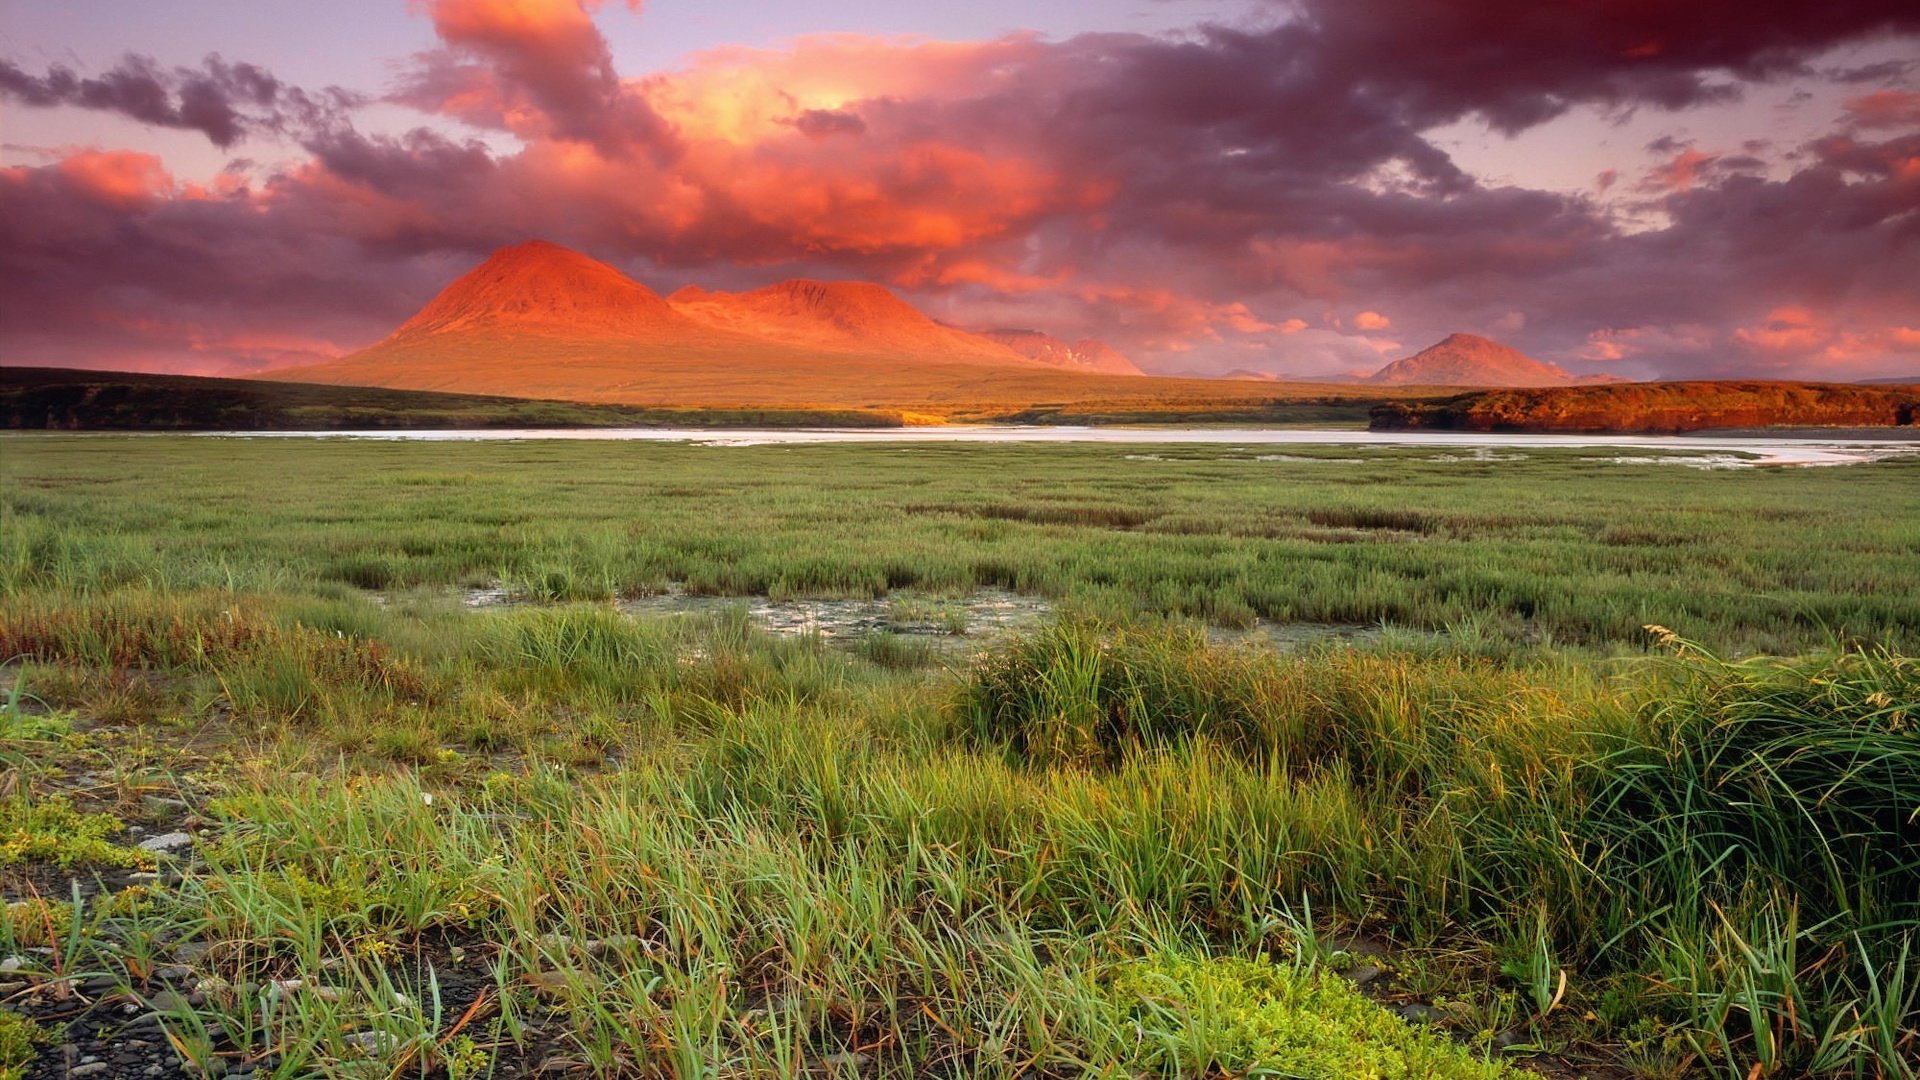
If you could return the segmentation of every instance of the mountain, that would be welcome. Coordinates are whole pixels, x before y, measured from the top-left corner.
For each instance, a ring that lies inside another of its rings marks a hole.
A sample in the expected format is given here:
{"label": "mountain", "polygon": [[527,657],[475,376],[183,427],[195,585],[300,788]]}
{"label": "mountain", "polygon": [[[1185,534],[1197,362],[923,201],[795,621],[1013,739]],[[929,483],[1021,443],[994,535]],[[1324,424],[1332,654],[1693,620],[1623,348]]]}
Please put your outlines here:
{"label": "mountain", "polygon": [[1486,338],[1455,332],[1440,342],[1409,357],[1387,364],[1365,381],[1385,385],[1508,387],[1536,387],[1573,385],[1581,382],[1612,381],[1602,377],[1597,379],[1581,378],[1555,365],[1538,361],[1512,348]]}
{"label": "mountain", "polygon": [[1120,375],[1138,376],[1146,374],[1124,355],[1097,339],[1085,338],[1070,344],[1038,330],[1004,328],[979,331],[979,336],[998,343],[1030,358],[1057,368]]}
{"label": "mountain", "polygon": [[261,377],[281,381],[629,403],[808,404],[916,401],[944,393],[981,395],[967,388],[1021,371],[1057,375],[1054,370],[996,343],[937,323],[881,286],[857,282],[789,281],[739,295],[684,288],[669,301],[607,264],[551,243],[532,241],[499,250],[449,285],[384,341],[331,361],[271,371]]}
{"label": "mountain", "polygon": [[1910,427],[1920,423],[1920,387],[1772,381],[1685,381],[1484,390],[1431,401],[1386,402],[1371,409],[1371,427],[1376,430],[1430,429],[1499,432],[1676,432],[1713,429]]}
{"label": "mountain", "polygon": [[574,401],[714,409],[824,408],[892,411],[915,418],[1015,416],[1042,402],[1055,413],[1135,416],[1145,409],[1188,411],[1226,403],[1241,408],[1325,396],[1326,387],[1278,383],[1253,392],[1246,384],[1124,375],[1107,351],[1085,342],[1066,347],[1066,356],[1086,362],[1061,366],[1058,352],[1037,360],[1005,343],[939,323],[877,284],[796,280],[737,294],[688,287],[664,298],[603,262],[536,240],[500,250],[449,285],[384,341],[331,361],[265,372],[264,380]]}
{"label": "mountain", "polygon": [[448,286],[416,314],[401,325],[390,340],[417,339],[433,335],[466,332],[509,333],[556,333],[572,336],[697,336],[699,328],[654,292],[610,266],[559,245],[537,240],[501,249]]}
{"label": "mountain", "polygon": [[767,339],[789,346],[820,350],[899,355],[903,358],[958,360],[993,364],[1026,366],[1031,360],[995,342],[938,323],[880,285],[865,282],[793,279],[744,293],[715,292],[688,285],[670,296],[670,305],[685,317],[719,330]]}

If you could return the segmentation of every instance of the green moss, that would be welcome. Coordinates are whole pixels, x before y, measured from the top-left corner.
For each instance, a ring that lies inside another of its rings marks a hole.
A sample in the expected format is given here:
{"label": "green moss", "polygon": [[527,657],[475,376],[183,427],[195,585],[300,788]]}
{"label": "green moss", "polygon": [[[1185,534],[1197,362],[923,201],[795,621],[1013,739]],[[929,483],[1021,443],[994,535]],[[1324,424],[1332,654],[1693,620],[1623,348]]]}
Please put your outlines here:
{"label": "green moss", "polygon": [[151,866],[154,858],[149,853],[115,844],[109,838],[122,832],[124,824],[111,814],[79,812],[68,799],[57,797],[35,800],[18,797],[0,800],[0,867],[28,863],[50,863],[63,869],[81,865],[126,868]]}
{"label": "green moss", "polygon": [[18,1014],[5,1009],[0,1009],[0,1080],[20,1080],[25,1074],[25,1066],[30,1063],[35,1053],[34,1047],[49,1040],[50,1036],[46,1029]]}
{"label": "green moss", "polygon": [[43,947],[55,945],[66,935],[72,925],[73,907],[68,901],[35,897],[10,902],[5,905],[6,929],[15,945],[27,947]]}
{"label": "green moss", "polygon": [[1204,959],[1161,955],[1123,966],[1104,990],[1141,1035],[1142,1063],[1166,1075],[1267,1074],[1311,1080],[1495,1080],[1523,1075],[1506,1065],[1479,1060],[1466,1048],[1437,1033],[1416,1028],[1368,1000],[1343,979],[1323,971],[1306,973],[1268,962],[1231,957]]}

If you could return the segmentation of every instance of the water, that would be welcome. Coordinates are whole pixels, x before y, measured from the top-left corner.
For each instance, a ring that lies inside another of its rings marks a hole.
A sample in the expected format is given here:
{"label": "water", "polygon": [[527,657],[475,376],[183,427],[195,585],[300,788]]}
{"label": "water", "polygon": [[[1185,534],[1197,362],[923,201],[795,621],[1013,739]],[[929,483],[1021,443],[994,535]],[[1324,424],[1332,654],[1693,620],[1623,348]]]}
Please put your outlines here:
{"label": "water", "polygon": [[[215,432],[205,436],[233,438],[339,438],[421,442],[558,440],[687,442],[721,447],[863,443],[876,445],[997,443],[1063,443],[1129,445],[1202,445],[1248,449],[1270,447],[1427,448],[1444,451],[1466,450],[1467,454],[1441,453],[1435,460],[1476,461],[1513,460],[1499,452],[1521,449],[1603,449],[1619,451],[1659,451],[1679,456],[1650,459],[1639,453],[1623,453],[1598,460],[1637,465],[1652,460],[1701,468],[1737,468],[1757,466],[1838,466],[1920,454],[1920,444],[1903,432],[1891,432],[1886,438],[1527,434],[1228,428],[1182,428],[955,425],[882,429],[815,428],[795,429],[612,428],[292,432]],[[1288,455],[1274,454],[1269,460],[1289,461]],[[1303,458],[1296,463],[1316,463],[1321,459]]]}

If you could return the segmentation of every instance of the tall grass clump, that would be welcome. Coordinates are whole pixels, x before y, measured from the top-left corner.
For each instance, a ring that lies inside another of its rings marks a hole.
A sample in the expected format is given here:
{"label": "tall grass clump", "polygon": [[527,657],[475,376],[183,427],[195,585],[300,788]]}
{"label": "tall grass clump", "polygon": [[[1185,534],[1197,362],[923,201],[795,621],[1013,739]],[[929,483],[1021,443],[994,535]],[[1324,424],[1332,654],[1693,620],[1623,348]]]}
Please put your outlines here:
{"label": "tall grass clump", "polygon": [[[1920,665],[1889,652],[1836,649],[1802,659],[1726,661],[1692,648],[1627,664],[1612,678],[1459,657],[1332,651],[1291,656],[1217,647],[1180,630],[1065,623],[1011,644],[973,670],[955,693],[953,712],[963,738],[1001,753],[1012,766],[1069,778],[1118,768],[1126,793],[1155,790],[1140,767],[1211,745],[1286,782],[1233,814],[1242,823],[1269,812],[1278,791],[1307,792],[1354,827],[1314,836],[1296,809],[1278,817],[1292,853],[1280,880],[1351,909],[1380,912],[1409,940],[1438,942],[1460,933],[1517,943],[1513,969],[1535,984],[1542,1014],[1554,1008],[1556,974],[1575,964],[1616,994],[1650,999],[1688,1034],[1696,1060],[1742,1077],[1810,1072],[1909,1078],[1920,1041],[1920,994],[1912,957],[1920,937]],[[1109,868],[1138,881],[1151,863],[1142,824],[1111,829]],[[1188,770],[1195,804],[1226,794],[1233,769]],[[1168,914],[1197,896],[1187,875],[1175,889],[1134,895]],[[1258,866],[1260,853],[1227,843],[1214,858],[1237,868]],[[1134,800],[1121,790],[1100,795],[1097,814],[1114,818]],[[1245,923],[1248,884],[1278,880],[1270,870],[1234,884]],[[1278,889],[1252,904],[1285,904]]]}
{"label": "tall grass clump", "polygon": [[971,670],[954,697],[954,713],[961,728],[978,744],[1003,747],[1016,761],[1031,765],[1113,765],[1135,751],[1203,741],[1302,777],[1336,768],[1359,785],[1418,793],[1448,781],[1457,768],[1475,768],[1488,754],[1527,773],[1584,748],[1588,731],[1559,722],[1571,698],[1597,712],[1598,679],[1549,680],[1543,673],[1460,655],[1420,657],[1352,649],[1326,649],[1291,656],[1251,646],[1215,646],[1194,626],[1066,620],[1006,645]]}
{"label": "tall grass clump", "polygon": [[1759,1076],[1800,1068],[1819,1075],[1847,1067],[1856,1075],[1912,1077],[1920,1054],[1920,986],[1912,959],[1920,938],[1920,664],[1882,649],[1840,650],[1805,659],[1724,661],[1654,628],[1678,653],[1656,665],[1635,732],[1592,762],[1592,802],[1583,830],[1598,883],[1615,900],[1609,938],[1674,991],[1708,1058],[1751,1063]]}

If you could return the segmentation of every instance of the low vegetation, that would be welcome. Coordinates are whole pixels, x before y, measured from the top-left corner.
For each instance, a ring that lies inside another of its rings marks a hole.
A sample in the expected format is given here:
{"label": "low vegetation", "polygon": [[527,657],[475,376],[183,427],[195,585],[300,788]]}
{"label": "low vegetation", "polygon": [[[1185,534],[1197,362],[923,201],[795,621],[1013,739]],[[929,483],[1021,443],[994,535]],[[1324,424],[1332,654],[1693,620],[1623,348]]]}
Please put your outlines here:
{"label": "low vegetation", "polygon": [[903,421],[898,411],[850,408],[707,408],[594,404],[483,395],[127,372],[93,372],[67,369],[0,367],[0,427],[35,430],[220,431],[283,431],[696,426],[737,427],[845,426],[850,427],[899,427]]}
{"label": "low vegetation", "polygon": [[[0,584],[8,818],[113,845],[173,832],[155,878],[96,855],[41,854],[8,869],[0,1003],[42,1026],[21,1067],[139,1038],[195,1072],[293,1076],[1203,1076],[1913,1078],[1920,1049],[1920,680],[1910,599],[1881,589],[1914,573],[1908,466],[1715,475],[1551,457],[1489,462],[1257,462],[1232,452],[1135,462],[1114,451],[698,448],[449,447],[42,439],[9,442],[4,456],[8,551]],[[1307,560],[1314,543],[1360,561],[1427,544],[1435,575],[1469,558],[1539,574],[1533,593],[1638,617],[1693,582],[1688,632],[1568,618],[1548,637],[1487,589],[1407,621],[1435,628],[1284,652],[1210,632],[1182,589],[1245,597],[1261,566]],[[957,654],[762,632],[740,614],[636,620],[598,600],[694,571],[828,592],[886,564],[878,523],[896,552],[900,609],[926,617],[994,559],[1023,559],[1062,602],[1056,622]],[[1793,567],[1812,616],[1803,622],[1713,591],[1715,573],[1786,579]],[[543,601],[467,611],[446,591],[497,574]],[[1671,593],[1601,571],[1610,547],[1641,558]],[[388,567],[387,592],[366,594],[338,571],[356,561]],[[1311,541],[1239,529],[1249,520],[1344,537]],[[1070,499],[1044,497],[1056,469],[1077,469]],[[1713,551],[1653,542],[1658,535],[1713,536]],[[190,497],[122,478],[176,478]],[[1155,530],[1171,514],[1211,529]],[[1582,517],[1606,502],[1622,524]]]}

